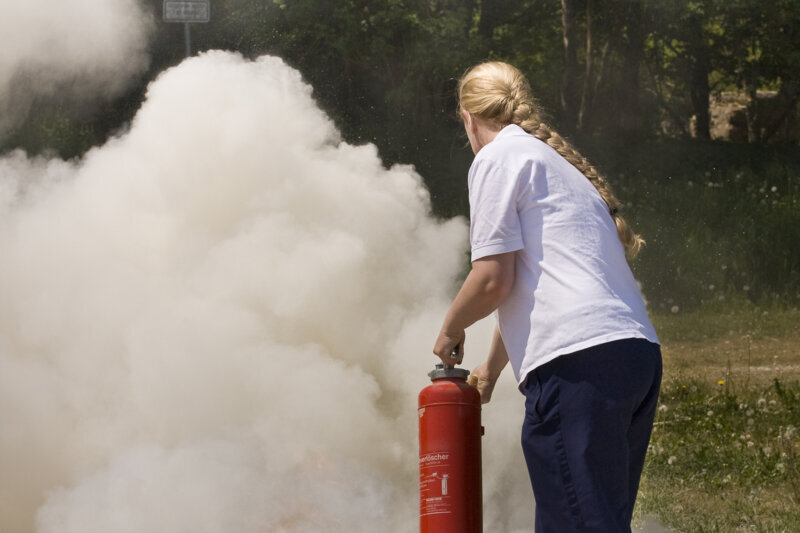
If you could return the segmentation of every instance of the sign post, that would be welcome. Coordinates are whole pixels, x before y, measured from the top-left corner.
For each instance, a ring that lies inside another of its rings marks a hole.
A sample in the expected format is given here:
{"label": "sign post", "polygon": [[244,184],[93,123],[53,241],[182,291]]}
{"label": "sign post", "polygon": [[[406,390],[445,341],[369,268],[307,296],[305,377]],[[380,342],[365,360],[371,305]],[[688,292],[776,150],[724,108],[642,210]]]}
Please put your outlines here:
{"label": "sign post", "polygon": [[164,0],[163,5],[163,21],[171,23],[184,23],[186,50],[186,58],[191,56],[191,46],[190,23],[207,23],[210,19],[210,0],[194,0],[184,1]]}

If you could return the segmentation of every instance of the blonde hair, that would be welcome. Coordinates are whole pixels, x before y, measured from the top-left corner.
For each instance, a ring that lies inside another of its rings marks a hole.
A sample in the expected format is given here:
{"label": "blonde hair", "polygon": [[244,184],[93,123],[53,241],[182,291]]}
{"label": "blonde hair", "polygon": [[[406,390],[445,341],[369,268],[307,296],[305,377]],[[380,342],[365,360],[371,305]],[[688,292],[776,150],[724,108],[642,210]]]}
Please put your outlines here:
{"label": "blonde hair", "polygon": [[635,257],[644,244],[644,240],[632,230],[618,212],[620,204],[612,192],[609,185],[593,165],[562,137],[548,126],[541,118],[541,112],[532,95],[530,84],[522,73],[511,65],[501,62],[486,62],[477,65],[466,72],[459,82],[458,87],[459,108],[484,121],[491,127],[498,129],[510,124],[516,124],[530,134],[548,144],[589,179],[609,208],[609,213],[615,223],[618,235],[629,258]]}

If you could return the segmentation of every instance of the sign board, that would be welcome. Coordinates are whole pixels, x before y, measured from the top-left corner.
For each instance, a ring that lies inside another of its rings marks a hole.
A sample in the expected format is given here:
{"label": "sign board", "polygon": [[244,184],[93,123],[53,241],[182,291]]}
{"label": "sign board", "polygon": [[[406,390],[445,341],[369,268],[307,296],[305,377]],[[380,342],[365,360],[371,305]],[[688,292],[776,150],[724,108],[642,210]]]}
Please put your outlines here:
{"label": "sign board", "polygon": [[163,7],[163,19],[165,22],[188,23],[207,23],[210,19],[210,4],[209,0],[198,0],[182,1],[164,0]]}

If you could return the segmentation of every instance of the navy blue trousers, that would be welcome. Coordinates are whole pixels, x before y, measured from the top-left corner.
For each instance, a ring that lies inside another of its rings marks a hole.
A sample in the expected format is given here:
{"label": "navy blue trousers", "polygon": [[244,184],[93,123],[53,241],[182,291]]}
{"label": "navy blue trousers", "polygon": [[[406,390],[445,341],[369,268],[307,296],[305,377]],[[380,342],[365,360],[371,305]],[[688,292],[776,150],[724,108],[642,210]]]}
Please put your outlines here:
{"label": "navy blue trousers", "polygon": [[662,374],[660,346],[641,339],[627,339],[604,344],[559,357],[529,373],[522,389],[526,397],[526,412],[522,432],[522,444],[535,498],[535,533],[631,533],[630,524],[654,417]]}

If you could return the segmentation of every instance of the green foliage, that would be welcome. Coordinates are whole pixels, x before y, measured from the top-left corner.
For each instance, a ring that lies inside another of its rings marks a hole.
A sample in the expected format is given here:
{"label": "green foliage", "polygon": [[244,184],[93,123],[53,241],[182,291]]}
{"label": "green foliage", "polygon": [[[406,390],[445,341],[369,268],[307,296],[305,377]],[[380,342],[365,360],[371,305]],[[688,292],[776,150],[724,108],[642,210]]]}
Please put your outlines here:
{"label": "green foliage", "polygon": [[632,266],[651,308],[657,311],[685,311],[701,307],[725,307],[738,298],[766,306],[776,300],[795,307],[800,301],[800,203],[800,154],[795,149],[712,142],[662,140],[631,144],[589,140],[582,142],[588,155],[607,175],[619,198],[628,205],[623,214],[648,243]]}
{"label": "green foliage", "polygon": [[563,65],[561,17],[559,2],[543,2],[527,0],[511,3],[496,19],[497,23],[486,35],[474,34],[473,39],[478,40],[483,52],[475,54],[477,60],[501,60],[508,61],[527,73],[534,93],[541,105],[552,113],[559,109],[560,87]]}
{"label": "green foliage", "polygon": [[27,121],[6,141],[8,146],[22,146],[32,152],[37,153],[55,151],[64,158],[71,158],[79,155],[98,143],[98,137],[90,124],[76,120],[58,106],[42,106],[30,115]]}

